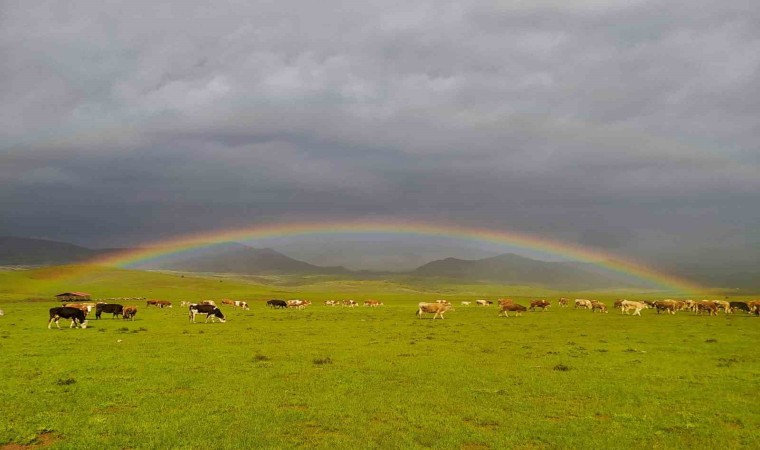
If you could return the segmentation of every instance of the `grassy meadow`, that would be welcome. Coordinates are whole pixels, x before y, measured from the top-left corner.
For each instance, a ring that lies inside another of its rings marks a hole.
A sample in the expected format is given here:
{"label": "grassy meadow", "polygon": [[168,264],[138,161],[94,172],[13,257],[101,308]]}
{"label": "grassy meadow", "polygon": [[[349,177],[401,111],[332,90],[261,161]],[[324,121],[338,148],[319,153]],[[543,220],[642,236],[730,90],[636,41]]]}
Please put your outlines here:
{"label": "grassy meadow", "polygon": [[[596,298],[611,306],[615,297],[660,299],[660,294],[552,292],[528,287],[444,284],[427,281],[366,281],[285,277],[237,278],[105,269],[82,271],[73,266],[0,273],[0,354],[4,363],[0,367],[0,448],[268,448],[495,449],[760,448],[759,358],[760,318],[739,314],[710,317],[681,312],[673,316],[644,311],[641,318],[557,308],[556,297]],[[176,301],[174,309],[146,309],[144,302],[123,302],[140,307],[135,322],[91,316],[88,329],[68,329],[68,321],[61,320],[62,330],[46,329],[48,308],[59,305],[52,296],[71,289],[90,292],[94,298],[145,297]],[[250,312],[222,306],[228,322],[191,324],[179,301],[225,298],[249,301]],[[547,312],[529,312],[520,317],[497,317],[497,307],[459,306],[463,299],[510,297],[527,306],[531,298],[549,298],[555,303]],[[416,302],[446,298],[456,305],[444,320],[416,319]],[[269,310],[263,303],[272,298],[312,300],[313,304],[305,310]],[[326,307],[321,302],[328,299],[371,299],[384,301],[381,308]]]}

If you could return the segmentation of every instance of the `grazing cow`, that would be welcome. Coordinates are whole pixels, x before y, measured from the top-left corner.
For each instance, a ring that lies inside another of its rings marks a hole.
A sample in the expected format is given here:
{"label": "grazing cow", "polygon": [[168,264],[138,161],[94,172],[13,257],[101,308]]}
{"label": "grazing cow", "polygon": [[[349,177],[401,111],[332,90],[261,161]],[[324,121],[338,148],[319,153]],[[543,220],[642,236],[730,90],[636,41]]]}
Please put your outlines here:
{"label": "grazing cow", "polygon": [[679,307],[678,302],[674,300],[670,299],[665,299],[667,300],[657,301],[653,304],[658,314],[662,311],[664,311],[669,314],[675,314]]}
{"label": "grazing cow", "polygon": [[591,309],[593,314],[597,309],[598,311],[604,313],[608,313],[607,307],[604,303],[597,301],[593,300],[591,304],[592,305]]}
{"label": "grazing cow", "polygon": [[207,323],[210,318],[213,324],[217,318],[220,322],[225,323],[226,320],[224,315],[219,308],[214,305],[192,304],[189,307],[189,318],[191,323],[195,323],[195,316],[199,314],[206,314],[206,319],[203,323]]}
{"label": "grazing cow", "polygon": [[333,307],[338,305],[339,303],[338,301],[334,300],[327,300],[323,303],[327,306],[331,306]]}
{"label": "grazing cow", "polygon": [[750,309],[748,303],[739,301],[729,302],[731,308],[733,311],[740,310],[750,313]]}
{"label": "grazing cow", "polygon": [[364,302],[364,306],[373,307],[378,307],[383,305],[383,303],[376,300],[367,300]]}
{"label": "grazing cow", "polygon": [[230,306],[234,305],[234,301],[229,299],[223,299],[222,301],[221,299],[221,304],[224,305],[230,305]]}
{"label": "grazing cow", "polygon": [[482,306],[484,307],[492,305],[493,303],[492,301],[484,300],[480,299],[475,301],[477,306]]}
{"label": "grazing cow", "polygon": [[619,309],[621,310],[621,314],[623,313],[622,304],[623,301],[628,301],[624,299],[616,299],[614,303],[614,307],[615,309]]}
{"label": "grazing cow", "polygon": [[569,300],[568,298],[560,298],[558,301],[559,306],[565,308],[568,306]]}
{"label": "grazing cow", "polygon": [[511,311],[515,312],[515,316],[520,316],[522,311],[523,313],[528,309],[524,306],[519,304],[510,303],[512,302],[506,303],[500,303],[500,310],[499,317],[503,313],[507,317],[509,317],[507,312]]}
{"label": "grazing cow", "polygon": [[471,301],[462,301],[461,304],[463,306],[469,306],[471,305]]}
{"label": "grazing cow", "polygon": [[575,299],[574,302],[574,309],[591,309],[592,307],[592,302],[591,300],[583,299]]}
{"label": "grazing cow", "polygon": [[210,300],[204,300],[199,303],[202,305],[204,305],[217,306],[215,302],[216,301]]}
{"label": "grazing cow", "polygon": [[534,312],[536,308],[541,308],[544,312],[549,306],[550,308],[551,304],[548,300],[535,300],[530,303],[530,307],[529,309]]}
{"label": "grazing cow", "polygon": [[234,301],[233,304],[233,308],[241,307],[244,310],[248,310],[250,309],[248,304],[244,301]]}
{"label": "grazing cow", "polygon": [[96,306],[96,319],[100,319],[103,312],[107,313],[111,313],[113,314],[112,318],[115,318],[120,315],[123,315],[123,305],[119,304],[114,304],[98,303]]}
{"label": "grazing cow", "polygon": [[284,300],[276,299],[272,299],[266,302],[267,306],[270,307],[274,309],[284,309],[288,306],[286,301]]}
{"label": "grazing cow", "polygon": [[623,314],[626,314],[630,311],[634,311],[632,315],[636,315],[641,316],[640,312],[644,309],[648,309],[650,307],[646,303],[633,301],[623,300],[621,303],[621,310]]}
{"label": "grazing cow", "polygon": [[153,306],[158,306],[158,304],[159,300],[151,299],[147,300],[146,301],[146,307]]}
{"label": "grazing cow", "polygon": [[125,306],[123,310],[123,316],[122,316],[124,320],[130,320],[134,321],[135,316],[137,313],[137,306]]}
{"label": "grazing cow", "polygon": [[311,302],[307,300],[304,300],[296,299],[294,300],[288,300],[286,303],[287,307],[290,308],[304,309],[307,306],[311,304]]}
{"label": "grazing cow", "polygon": [[513,304],[513,300],[511,299],[502,298],[497,300],[499,305],[512,304]]}
{"label": "grazing cow", "polygon": [[342,306],[345,307],[357,307],[359,303],[353,300],[345,300],[342,302]]}
{"label": "grazing cow", "polygon": [[448,311],[452,309],[451,305],[441,303],[437,303],[419,302],[418,305],[418,310],[416,314],[421,320],[423,313],[434,313],[433,320],[437,317],[444,319],[443,314]]}
{"label": "grazing cow", "polygon": [[163,300],[159,300],[158,302],[157,300],[157,306],[160,308],[172,308],[173,306],[171,302]]}
{"label": "grazing cow", "polygon": [[751,314],[758,315],[760,315],[760,301],[748,301],[747,304],[749,308]]}
{"label": "grazing cow", "polygon": [[695,303],[695,314],[700,315],[705,310],[709,315],[713,315],[718,316],[718,305],[712,301],[706,300],[702,300],[704,301],[699,301]]}
{"label": "grazing cow", "polygon": [[730,303],[726,301],[720,300],[713,300],[713,301],[716,305],[719,310],[723,310],[724,314],[728,314],[732,312],[731,311]]}
{"label": "grazing cow", "polygon": [[87,322],[85,318],[85,314],[80,308],[65,307],[54,307],[49,310],[49,318],[48,327],[50,330],[53,320],[58,328],[60,330],[59,320],[60,318],[69,319],[71,320],[70,328],[81,326],[83,329],[87,327]]}

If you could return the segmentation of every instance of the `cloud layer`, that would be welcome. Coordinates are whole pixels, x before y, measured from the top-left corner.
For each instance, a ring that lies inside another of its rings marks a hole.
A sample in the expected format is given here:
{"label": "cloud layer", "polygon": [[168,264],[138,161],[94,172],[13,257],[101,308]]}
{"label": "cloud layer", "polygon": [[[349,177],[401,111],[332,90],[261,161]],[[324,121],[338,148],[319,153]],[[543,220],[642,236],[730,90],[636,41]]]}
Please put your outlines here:
{"label": "cloud layer", "polygon": [[757,143],[760,110],[760,7],[756,2],[546,1],[495,4],[491,2],[188,2],[2,2],[0,26],[0,178],[0,234],[44,236],[92,245],[127,245],[193,231],[249,225],[258,222],[333,217],[405,217],[516,230],[618,252],[652,262],[700,256],[705,246],[741,253],[760,242],[760,150]]}

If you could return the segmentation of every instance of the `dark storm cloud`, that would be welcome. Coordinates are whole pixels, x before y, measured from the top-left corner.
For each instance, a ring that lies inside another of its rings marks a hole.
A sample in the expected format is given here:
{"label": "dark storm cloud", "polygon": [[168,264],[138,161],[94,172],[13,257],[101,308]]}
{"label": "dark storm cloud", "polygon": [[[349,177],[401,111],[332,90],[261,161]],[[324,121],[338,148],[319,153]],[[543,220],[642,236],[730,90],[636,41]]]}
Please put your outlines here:
{"label": "dark storm cloud", "polygon": [[0,21],[0,181],[0,233],[74,239],[81,243],[126,245],[192,231],[249,225],[255,222],[333,217],[408,217],[514,229],[652,259],[710,242],[735,249],[760,240],[757,228],[760,154],[756,140],[760,119],[760,9],[755,2],[657,2],[547,1],[495,4],[491,2],[279,2],[275,3],[161,2],[16,2],[2,2]]}

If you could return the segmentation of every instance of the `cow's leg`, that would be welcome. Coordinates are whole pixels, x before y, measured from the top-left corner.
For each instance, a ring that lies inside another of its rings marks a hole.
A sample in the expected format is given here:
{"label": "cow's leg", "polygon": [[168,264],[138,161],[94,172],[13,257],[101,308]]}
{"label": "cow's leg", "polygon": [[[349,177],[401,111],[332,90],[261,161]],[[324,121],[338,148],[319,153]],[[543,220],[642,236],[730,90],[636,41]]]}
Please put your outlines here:
{"label": "cow's leg", "polygon": [[77,320],[75,318],[71,318],[71,321],[70,328],[74,328],[76,326]]}
{"label": "cow's leg", "polygon": [[[51,317],[48,323],[48,329],[51,329],[51,326],[54,320],[56,323],[56,325],[58,325],[57,321],[55,317]],[[58,328],[60,328],[59,326]]]}

